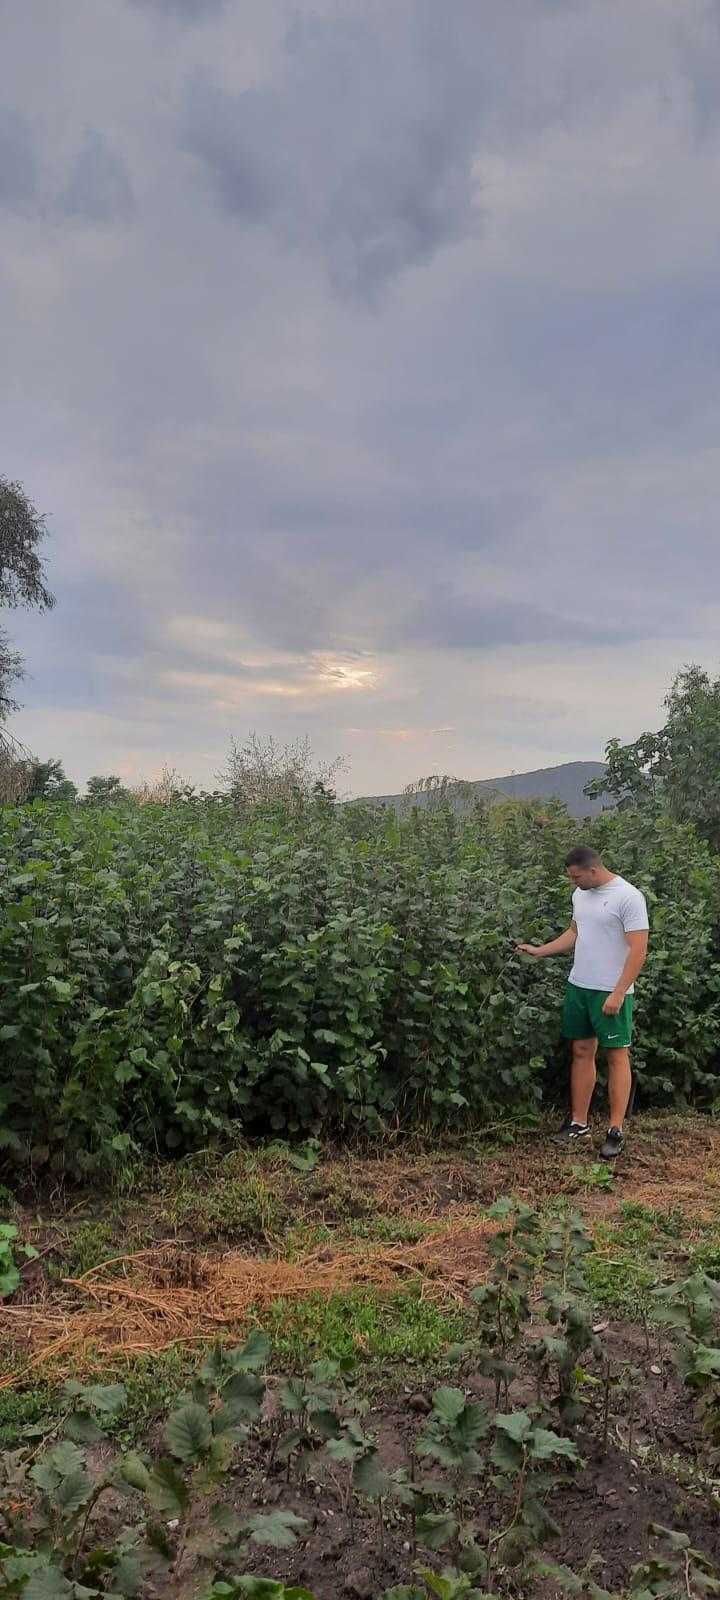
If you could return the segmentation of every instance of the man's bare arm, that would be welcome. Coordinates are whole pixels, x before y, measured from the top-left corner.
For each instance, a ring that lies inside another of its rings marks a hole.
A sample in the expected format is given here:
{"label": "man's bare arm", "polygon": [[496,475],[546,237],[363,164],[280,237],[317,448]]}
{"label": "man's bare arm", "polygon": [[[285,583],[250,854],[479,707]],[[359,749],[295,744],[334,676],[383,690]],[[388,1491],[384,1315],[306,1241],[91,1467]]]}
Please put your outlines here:
{"label": "man's bare arm", "polygon": [[628,952],[621,975],[613,991],[608,997],[603,1006],[604,1014],[615,1015],[619,1012],[628,990],[641,971],[646,961],[648,946],[648,931],[629,931],[625,935]]}
{"label": "man's bare arm", "polygon": [[518,952],[539,959],[568,953],[573,950],[577,937],[577,927],[573,921],[568,929],[556,939],[546,944],[539,946],[527,944],[520,944],[516,947]]}

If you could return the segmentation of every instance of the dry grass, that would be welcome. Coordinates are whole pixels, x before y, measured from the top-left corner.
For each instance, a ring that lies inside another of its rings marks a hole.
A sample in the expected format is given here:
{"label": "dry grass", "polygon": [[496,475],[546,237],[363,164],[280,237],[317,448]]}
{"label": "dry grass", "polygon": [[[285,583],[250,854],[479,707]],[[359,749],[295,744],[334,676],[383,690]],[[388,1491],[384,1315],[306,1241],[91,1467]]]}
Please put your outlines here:
{"label": "dry grass", "polygon": [[[108,1360],[236,1335],[276,1299],[301,1300],[314,1293],[332,1295],[363,1286],[387,1294],[407,1283],[419,1285],[421,1294],[446,1305],[465,1301],[469,1289],[485,1277],[492,1224],[482,1210],[501,1194],[512,1194],[542,1209],[560,1199],[571,1203],[591,1222],[613,1220],[627,1201],[664,1214],[681,1210],[688,1223],[686,1236],[720,1220],[720,1126],[702,1119],[646,1118],[635,1123],[627,1155],[618,1163],[610,1189],[593,1182],[596,1158],[586,1150],[569,1159],[539,1135],[529,1136],[506,1150],[478,1151],[476,1159],[440,1151],[433,1155],[398,1153],[371,1159],[338,1158],[319,1165],[302,1197],[305,1218],[334,1212],[331,1242],[286,1261],[279,1253],[198,1252],[174,1239],[103,1264],[53,1287],[44,1279],[35,1286],[30,1302],[3,1306],[6,1375],[0,1378],[0,1389],[20,1383],[34,1373],[75,1376]],[[344,1236],[342,1196],[362,1195],[369,1213],[425,1222],[428,1231],[419,1243],[396,1245]]]}
{"label": "dry grass", "polygon": [[[322,1248],[293,1263],[230,1252],[217,1256],[199,1256],[176,1247],[148,1250],[95,1269],[64,1283],[64,1301],[6,1307],[7,1328],[19,1357],[17,1369],[0,1379],[0,1389],[13,1386],[41,1368],[56,1377],[87,1371],[100,1360],[164,1350],[174,1345],[203,1342],[241,1331],[256,1313],[277,1299],[300,1300],[315,1292],[329,1295],[360,1286],[388,1292],[407,1282],[420,1282],[421,1292],[441,1302],[464,1301],[469,1288],[484,1276],[488,1260],[487,1239],[496,1226],[485,1219],[459,1220],[417,1244],[394,1248],[362,1245],[350,1250]],[[124,1268],[116,1277],[106,1275],[110,1265]]]}

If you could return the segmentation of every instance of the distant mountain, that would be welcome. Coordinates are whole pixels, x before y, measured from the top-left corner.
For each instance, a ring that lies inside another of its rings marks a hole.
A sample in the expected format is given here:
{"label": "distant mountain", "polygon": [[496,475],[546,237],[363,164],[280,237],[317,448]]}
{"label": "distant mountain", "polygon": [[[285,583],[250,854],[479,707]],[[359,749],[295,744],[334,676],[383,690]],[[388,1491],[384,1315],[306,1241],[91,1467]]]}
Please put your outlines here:
{"label": "distant mountain", "polygon": [[[472,791],[472,798],[465,800],[459,797],[456,809],[463,810],[477,798],[496,795],[518,799],[545,799],[556,798],[564,803],[571,815],[581,818],[599,815],[603,808],[603,801],[588,799],[583,792],[585,785],[605,771],[604,763],[597,761],[578,761],[538,770],[491,779],[470,782],[463,786],[465,793]],[[406,810],[413,804],[423,809],[428,803],[428,795],[421,792],[411,798],[401,794],[365,797],[373,803],[388,806],[398,811]]]}

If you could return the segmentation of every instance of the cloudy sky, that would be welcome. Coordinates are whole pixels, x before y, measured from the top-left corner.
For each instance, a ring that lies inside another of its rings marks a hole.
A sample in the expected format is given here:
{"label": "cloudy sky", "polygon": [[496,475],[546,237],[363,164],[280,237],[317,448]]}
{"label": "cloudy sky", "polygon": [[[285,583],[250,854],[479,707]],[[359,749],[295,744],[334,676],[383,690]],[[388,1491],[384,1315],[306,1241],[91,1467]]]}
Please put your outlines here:
{"label": "cloudy sky", "polygon": [[309,735],[319,758],[347,757],[346,792],[390,791],[431,770],[478,777],[601,754],[606,738],[657,726],[667,680],[689,658],[719,671],[720,9],[715,0],[278,0],[0,0],[0,472],[21,482],[49,519],[48,570],[59,603],[51,616],[6,618],[29,663],[17,731],[40,756],[60,756],[75,779],[112,770],[131,780],[170,763],[195,780],[212,781],[232,734]]}

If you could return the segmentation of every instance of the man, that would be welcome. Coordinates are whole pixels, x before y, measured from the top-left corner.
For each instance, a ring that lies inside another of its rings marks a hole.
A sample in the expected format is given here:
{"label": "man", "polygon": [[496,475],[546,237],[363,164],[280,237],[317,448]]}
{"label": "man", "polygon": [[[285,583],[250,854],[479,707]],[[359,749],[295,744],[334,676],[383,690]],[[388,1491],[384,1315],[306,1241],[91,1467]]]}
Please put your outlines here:
{"label": "man", "polygon": [[559,1141],[570,1146],[590,1137],[589,1110],[596,1081],[596,1056],[598,1044],[607,1052],[610,1126],[600,1153],[604,1159],[615,1159],[624,1145],[623,1125],[631,1093],[630,1051],[634,982],[644,966],[647,952],[649,923],[645,898],[639,890],[623,878],[607,869],[597,851],[582,845],[572,850],[566,858],[566,870],[574,887],[572,921],[565,934],[542,946],[519,944],[518,951],[536,959],[575,952],[566,992],[563,1017],[563,1035],[572,1041],[571,1114],[559,1134]]}

